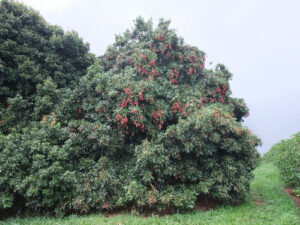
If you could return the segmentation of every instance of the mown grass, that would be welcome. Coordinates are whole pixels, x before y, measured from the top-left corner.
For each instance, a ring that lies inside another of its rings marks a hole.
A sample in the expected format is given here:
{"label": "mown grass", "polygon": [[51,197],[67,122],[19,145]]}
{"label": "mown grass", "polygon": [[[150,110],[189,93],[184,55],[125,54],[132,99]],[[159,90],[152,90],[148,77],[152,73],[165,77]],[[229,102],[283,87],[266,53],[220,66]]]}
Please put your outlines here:
{"label": "mown grass", "polygon": [[278,169],[272,163],[263,161],[259,167],[254,171],[255,177],[251,185],[251,194],[245,204],[233,207],[228,206],[205,212],[199,211],[183,214],[177,214],[160,218],[156,216],[146,218],[141,216],[126,214],[105,218],[105,215],[98,214],[86,216],[78,216],[74,215],[66,218],[47,218],[43,217],[27,218],[12,218],[4,221],[0,221],[0,225],[4,224],[21,225],[72,225],[76,224],[81,225],[108,224],[185,224],[190,225],[197,224],[211,224],[215,225],[226,224],[254,224],[265,225],[269,224],[288,225],[300,224],[300,211],[290,197],[283,191],[284,187],[284,183],[280,178]]}

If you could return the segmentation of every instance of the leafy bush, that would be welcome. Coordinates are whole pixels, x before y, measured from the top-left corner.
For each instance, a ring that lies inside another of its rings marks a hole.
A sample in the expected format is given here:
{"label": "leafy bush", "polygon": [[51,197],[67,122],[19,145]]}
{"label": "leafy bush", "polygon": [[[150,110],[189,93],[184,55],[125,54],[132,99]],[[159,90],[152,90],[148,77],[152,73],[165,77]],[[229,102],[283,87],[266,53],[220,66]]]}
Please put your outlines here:
{"label": "leafy bush", "polygon": [[1,138],[2,151],[0,153],[0,180],[1,194],[4,194],[6,201],[2,201],[0,207],[6,208],[18,205],[19,209],[25,206],[38,212],[41,208],[46,210],[58,206],[63,202],[68,200],[73,191],[71,189],[76,180],[72,164],[69,160],[69,149],[61,147],[61,143],[64,143],[68,136],[67,132],[60,128],[59,124],[53,125],[41,123],[38,124],[34,123],[27,128],[23,128],[22,133],[17,133],[13,132],[5,137]]}
{"label": "leafy bush", "polygon": [[[258,153],[255,147],[260,143],[259,139],[240,123],[248,113],[248,109],[243,100],[230,97],[229,79],[231,75],[224,65],[218,65],[213,69],[205,69],[205,53],[192,46],[186,45],[183,40],[176,35],[175,31],[168,28],[170,22],[161,20],[156,29],[152,29],[152,22],[138,18],[132,30],[116,36],[116,40],[88,71],[73,88],[60,89],[53,78],[46,79],[37,86],[36,106],[31,115],[47,114],[38,121],[32,121],[21,129],[11,129],[9,134],[0,136],[0,210],[9,208],[18,209],[26,207],[32,211],[65,212],[75,211],[85,213],[95,210],[106,210],[129,206],[139,211],[150,210],[157,211],[183,211],[194,208],[197,197],[206,196],[227,203],[235,203],[243,201],[248,192],[253,170],[256,165]],[[24,101],[21,94],[16,101]]]}
{"label": "leafy bush", "polygon": [[298,188],[298,190],[295,190],[296,195],[299,191],[300,185],[300,132],[289,139],[283,140],[279,143],[275,144],[270,150],[264,157],[266,160],[274,162],[280,170],[282,177],[288,186]]}

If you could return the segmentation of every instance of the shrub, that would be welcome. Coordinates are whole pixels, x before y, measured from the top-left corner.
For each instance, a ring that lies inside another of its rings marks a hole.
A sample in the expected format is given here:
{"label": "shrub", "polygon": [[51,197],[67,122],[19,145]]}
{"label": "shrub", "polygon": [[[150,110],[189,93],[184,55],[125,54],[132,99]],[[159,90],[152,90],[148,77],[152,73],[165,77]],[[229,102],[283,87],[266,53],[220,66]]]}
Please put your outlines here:
{"label": "shrub", "polygon": [[59,124],[52,125],[41,123],[38,124],[34,123],[27,128],[23,128],[22,133],[11,132],[13,133],[1,138],[2,149],[0,153],[0,175],[1,199],[7,199],[0,204],[0,208],[7,208],[17,206],[19,210],[26,206],[33,211],[39,211],[42,209],[46,210],[61,206],[61,203],[68,199],[69,195],[73,193],[72,186],[76,179],[73,168],[72,162],[69,161],[69,149],[60,146],[67,138],[67,132],[60,128]]}
{"label": "shrub", "polygon": [[53,110],[52,114],[44,117],[40,122],[31,122],[28,128],[1,137],[0,163],[0,178],[1,208],[18,208],[17,203],[21,203],[33,211],[79,212],[85,213],[95,210],[106,210],[129,206],[139,211],[149,210],[158,211],[183,211],[194,208],[195,200],[200,196],[208,196],[229,204],[243,201],[248,192],[253,170],[256,165],[258,153],[255,148],[261,141],[240,123],[248,113],[248,109],[243,100],[230,97],[229,79],[231,75],[224,65],[218,65],[213,69],[205,69],[205,53],[195,47],[187,45],[169,27],[169,21],[161,20],[156,29],[152,29],[152,22],[138,18],[132,30],[116,36],[116,40],[88,71],[72,89],[57,90],[51,79],[45,81],[37,90],[40,106],[49,101],[52,105],[46,111]]}

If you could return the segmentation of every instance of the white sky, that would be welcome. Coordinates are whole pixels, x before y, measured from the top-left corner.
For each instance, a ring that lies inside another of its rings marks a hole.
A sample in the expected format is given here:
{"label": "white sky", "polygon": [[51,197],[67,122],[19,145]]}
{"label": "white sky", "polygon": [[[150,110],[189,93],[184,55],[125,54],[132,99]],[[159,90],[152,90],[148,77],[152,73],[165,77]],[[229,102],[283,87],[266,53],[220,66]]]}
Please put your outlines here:
{"label": "white sky", "polygon": [[44,18],[51,24],[56,24],[67,30],[75,29],[85,41],[90,43],[91,51],[98,55],[103,54],[107,46],[113,43],[115,34],[122,33],[133,25],[133,20],[140,15],[147,19],[152,18],[155,25],[160,17],[172,20],[171,27],[176,29],[179,35],[185,39],[186,43],[197,46],[208,54],[208,61],[224,63],[234,75],[231,84],[233,95],[240,98],[244,98],[250,109],[250,115],[244,123],[263,140],[263,146],[259,149],[261,153],[268,151],[271,146],[282,139],[300,131],[300,62],[300,0],[184,0],[153,0],[149,1],[139,0],[28,0],[21,1],[39,11]]}

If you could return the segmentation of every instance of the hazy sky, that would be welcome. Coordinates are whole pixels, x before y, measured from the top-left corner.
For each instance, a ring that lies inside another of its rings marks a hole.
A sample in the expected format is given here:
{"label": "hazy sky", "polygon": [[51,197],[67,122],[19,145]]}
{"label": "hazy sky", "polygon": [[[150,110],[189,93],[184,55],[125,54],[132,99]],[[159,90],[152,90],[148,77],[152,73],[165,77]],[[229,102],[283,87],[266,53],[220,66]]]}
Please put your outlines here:
{"label": "hazy sky", "polygon": [[90,43],[91,51],[98,55],[103,54],[107,46],[113,43],[115,34],[122,33],[133,25],[133,20],[140,15],[147,19],[152,18],[155,25],[160,17],[172,20],[171,27],[176,29],[178,34],[184,38],[187,43],[198,47],[207,53],[209,61],[216,63],[220,62],[226,65],[234,75],[230,85],[234,96],[244,98],[250,109],[250,115],[243,123],[262,139],[264,145],[259,149],[261,153],[268,151],[271,146],[280,140],[300,131],[300,12],[300,0],[184,0],[153,0],[149,1],[135,0],[23,0],[26,4],[39,11],[44,18],[51,24],[56,24],[67,30],[75,29],[85,41]]}

